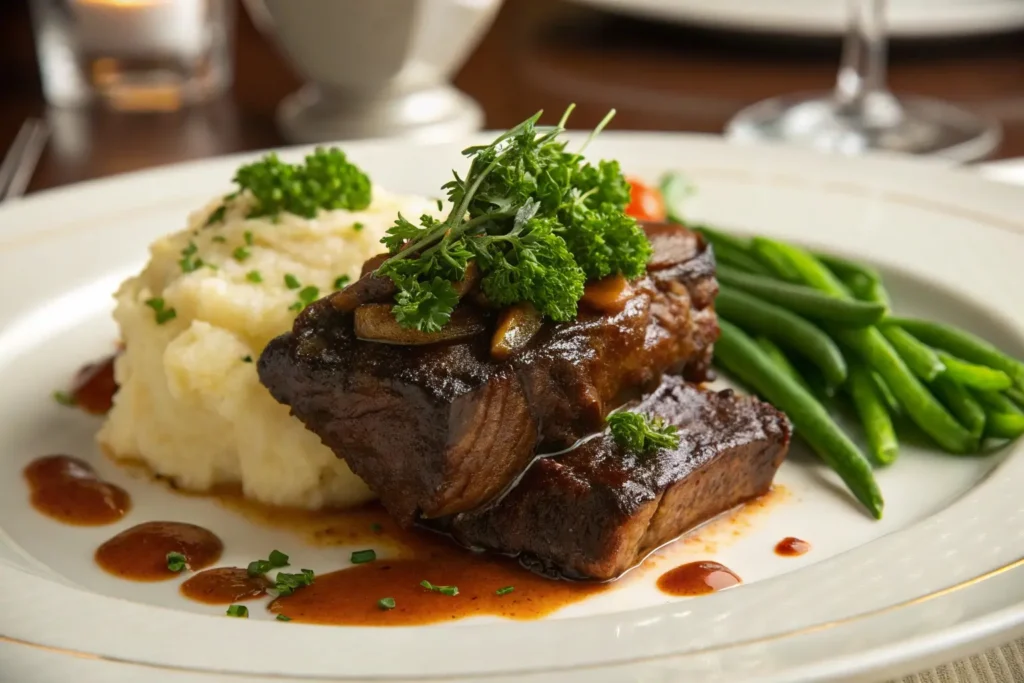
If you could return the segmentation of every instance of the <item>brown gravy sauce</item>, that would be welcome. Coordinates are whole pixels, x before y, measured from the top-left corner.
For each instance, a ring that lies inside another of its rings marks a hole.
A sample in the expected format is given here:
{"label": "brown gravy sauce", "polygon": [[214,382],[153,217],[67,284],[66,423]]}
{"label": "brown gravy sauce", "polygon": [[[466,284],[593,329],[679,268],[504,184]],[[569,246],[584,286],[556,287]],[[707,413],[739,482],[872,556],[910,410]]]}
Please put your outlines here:
{"label": "brown gravy sauce", "polygon": [[80,369],[74,379],[70,393],[75,405],[88,413],[96,415],[104,415],[111,409],[114,395],[118,388],[114,374],[114,364],[119,352],[93,363],[87,364]]}
{"label": "brown gravy sauce", "polygon": [[104,543],[96,550],[95,559],[101,568],[117,577],[137,581],[158,581],[173,578],[180,575],[168,569],[167,554],[173,552],[181,553],[185,558],[188,569],[193,571],[209,567],[219,559],[223,551],[223,543],[215,534],[197,525],[178,522],[155,521],[140,524],[123,531]]}
{"label": "brown gravy sauce", "polygon": [[271,584],[264,576],[251,577],[245,568],[231,567],[219,567],[201,571],[184,582],[179,588],[181,595],[198,602],[209,604],[229,604],[265,596]]}
{"label": "brown gravy sauce", "polygon": [[66,524],[89,526],[109,524],[122,518],[132,506],[129,494],[120,487],[102,480],[88,463],[77,458],[63,455],[51,455],[35,459],[24,469],[23,473],[30,487],[32,504],[35,509],[45,515]]}
{"label": "brown gravy sauce", "polygon": [[[450,621],[474,616],[491,615],[517,620],[536,619],[609,588],[611,584],[554,580],[530,573],[510,559],[475,553],[455,547],[446,539],[424,537],[411,557],[378,560],[317,576],[313,584],[272,602],[269,609],[299,622],[339,625],[382,626],[408,626]],[[429,590],[420,585],[424,579],[437,586],[456,586],[459,594],[452,596]],[[392,598],[396,605],[387,611],[377,604],[381,598]],[[514,589],[502,595],[496,592],[510,586]]]}
{"label": "brown gravy sauce", "polygon": [[775,553],[781,556],[787,556],[789,557],[802,555],[808,552],[812,547],[810,543],[801,539],[793,537],[786,537],[775,546]]}
{"label": "brown gravy sauce", "polygon": [[675,596],[697,596],[722,590],[740,584],[742,581],[738,575],[723,565],[716,562],[706,561],[699,561],[681,565],[661,575],[657,582],[658,588],[664,593]]}

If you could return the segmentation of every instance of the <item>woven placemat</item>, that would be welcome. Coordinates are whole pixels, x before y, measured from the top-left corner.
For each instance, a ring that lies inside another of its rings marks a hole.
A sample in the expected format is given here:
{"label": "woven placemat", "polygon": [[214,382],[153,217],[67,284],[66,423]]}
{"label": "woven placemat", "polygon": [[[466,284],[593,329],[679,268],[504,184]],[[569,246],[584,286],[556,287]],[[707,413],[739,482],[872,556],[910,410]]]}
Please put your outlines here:
{"label": "woven placemat", "polygon": [[889,683],[1024,683],[1024,637],[997,648],[923,672],[888,682]]}

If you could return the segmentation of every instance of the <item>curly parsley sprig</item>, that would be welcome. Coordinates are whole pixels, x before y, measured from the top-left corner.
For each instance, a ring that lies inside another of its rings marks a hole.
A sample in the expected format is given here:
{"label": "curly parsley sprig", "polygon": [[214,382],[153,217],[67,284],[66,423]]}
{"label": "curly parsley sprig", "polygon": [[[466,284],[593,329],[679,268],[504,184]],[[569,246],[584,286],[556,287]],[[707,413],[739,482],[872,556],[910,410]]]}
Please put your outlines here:
{"label": "curly parsley sprig", "polygon": [[[400,215],[382,241],[393,255],[378,268],[377,275],[389,277],[397,286],[393,313],[401,326],[427,332],[439,331],[448,321],[459,299],[452,283],[462,280],[470,261],[475,261],[481,273],[480,289],[490,302],[501,307],[526,300],[554,321],[574,319],[585,282],[618,272],[632,279],[643,274],[652,249],[636,221],[623,212],[629,201],[629,186],[616,162],[602,161],[595,166],[583,161],[582,150],[574,153],[566,152],[566,141],[558,141],[573,107],[569,107],[555,127],[537,127],[541,111],[498,137],[491,144],[467,148],[462,153],[472,160],[464,179],[457,174],[443,188],[453,209],[443,221],[424,214],[417,225]],[[590,135],[592,140],[615,114],[613,109]]]}
{"label": "curly parsley sprig", "polygon": [[612,436],[619,445],[634,453],[643,454],[651,452],[660,448],[675,448],[680,444],[676,426],[666,424],[663,419],[656,417],[652,419],[640,413],[625,411],[611,413],[607,418],[607,423]]}
{"label": "curly parsley sprig", "polygon": [[[254,201],[247,217],[251,218],[265,216],[276,217],[283,211],[311,219],[321,210],[343,209],[360,210],[367,208],[371,200],[371,184],[367,175],[357,166],[349,161],[341,149],[319,147],[300,164],[291,164],[282,161],[272,152],[258,161],[239,167],[234,177],[238,190],[224,198],[228,202],[242,192],[248,192]],[[212,211],[206,223],[207,228],[223,221],[227,205],[223,204]]]}

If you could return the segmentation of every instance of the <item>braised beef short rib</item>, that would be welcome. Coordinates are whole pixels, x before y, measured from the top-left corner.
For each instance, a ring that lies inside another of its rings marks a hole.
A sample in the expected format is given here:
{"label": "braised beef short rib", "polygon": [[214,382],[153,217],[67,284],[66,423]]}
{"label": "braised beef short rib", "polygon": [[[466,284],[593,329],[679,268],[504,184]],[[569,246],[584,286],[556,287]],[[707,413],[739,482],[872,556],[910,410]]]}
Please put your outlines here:
{"label": "braised beef short rib", "polygon": [[539,452],[561,449],[602,428],[606,413],[629,398],[657,387],[664,373],[680,374],[693,382],[706,380],[718,327],[712,303],[717,292],[712,251],[696,234],[676,225],[651,225],[644,227],[655,250],[646,276],[632,283],[632,294],[618,312],[604,313],[582,307],[576,321],[545,324],[521,353],[501,362],[490,357],[490,331],[466,340],[419,346],[399,346],[357,339],[351,311],[342,311],[327,298],[314,303],[297,319],[293,331],[271,341],[257,363],[261,382],[378,494],[391,515],[407,526],[418,517],[435,518],[473,510],[503,494]]}
{"label": "braised beef short rib", "polygon": [[606,433],[560,456],[537,459],[514,488],[492,506],[428,523],[470,546],[514,554],[545,571],[580,578],[611,579],[640,562],[651,551],[720,513],[768,491],[788,449],[791,431],[787,418],[775,408],[752,397],[742,397],[729,390],[717,392],[684,383],[679,377],[665,377],[659,388],[630,409],[661,418],[678,427],[679,447],[642,455],[626,452]]}

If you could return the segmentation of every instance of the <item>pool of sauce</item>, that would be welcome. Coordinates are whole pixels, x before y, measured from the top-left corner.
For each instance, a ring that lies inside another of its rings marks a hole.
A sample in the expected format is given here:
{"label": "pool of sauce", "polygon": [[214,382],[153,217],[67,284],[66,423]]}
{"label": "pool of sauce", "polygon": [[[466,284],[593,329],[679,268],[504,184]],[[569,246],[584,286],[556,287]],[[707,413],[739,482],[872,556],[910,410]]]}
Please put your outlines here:
{"label": "pool of sauce", "polygon": [[675,596],[694,596],[706,594],[722,590],[740,584],[742,581],[738,575],[723,565],[716,562],[706,561],[699,561],[681,565],[661,575],[657,582],[657,587],[664,593]]}
{"label": "pool of sauce", "polygon": [[45,515],[67,524],[89,526],[109,524],[122,518],[132,506],[129,494],[120,487],[102,480],[88,463],[77,458],[63,455],[51,455],[34,459],[23,471],[31,492],[30,500],[35,509]]}
{"label": "pool of sauce", "polygon": [[187,598],[206,604],[229,604],[262,597],[267,594],[267,590],[271,584],[264,576],[251,577],[245,568],[231,567],[218,567],[199,572],[188,579],[180,587],[180,593]]}
{"label": "pool of sauce", "polygon": [[[612,584],[553,580],[530,573],[510,559],[475,553],[453,546],[447,539],[424,536],[413,550],[411,557],[383,559],[316,576],[313,584],[272,602],[269,609],[299,622],[339,625],[377,626],[409,626],[451,621],[469,617],[489,615],[518,620],[536,619],[608,589]],[[423,579],[437,585],[458,587],[458,595],[451,596],[425,589],[420,585]],[[386,597],[394,598],[395,609],[382,610],[377,601]],[[513,591],[503,595],[495,594],[498,590],[513,585]]]}
{"label": "pool of sauce", "polygon": [[123,531],[101,545],[95,552],[95,561],[104,570],[120,578],[138,581],[156,581],[169,579],[180,575],[167,568],[167,553],[174,552],[184,555],[189,570],[194,571],[208,567],[217,562],[223,551],[223,543],[216,535],[200,526],[180,522],[154,521],[140,524]]}
{"label": "pool of sauce", "polygon": [[786,537],[775,546],[775,553],[781,556],[799,556],[804,554],[812,548],[809,542],[793,537]]}
{"label": "pool of sauce", "polygon": [[72,384],[70,394],[76,406],[91,414],[104,415],[111,409],[114,395],[118,388],[114,375],[114,364],[119,352],[96,362],[85,365],[77,373]]}

